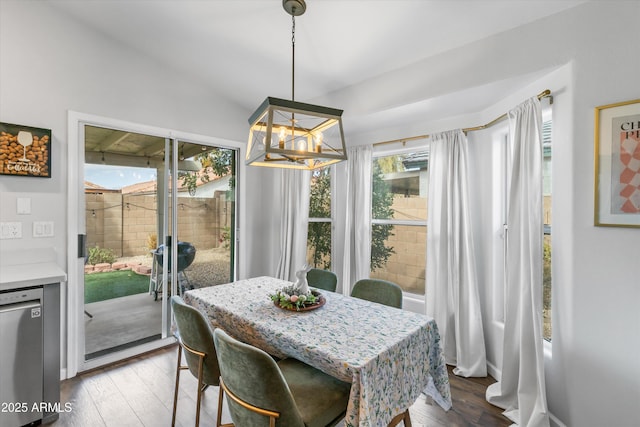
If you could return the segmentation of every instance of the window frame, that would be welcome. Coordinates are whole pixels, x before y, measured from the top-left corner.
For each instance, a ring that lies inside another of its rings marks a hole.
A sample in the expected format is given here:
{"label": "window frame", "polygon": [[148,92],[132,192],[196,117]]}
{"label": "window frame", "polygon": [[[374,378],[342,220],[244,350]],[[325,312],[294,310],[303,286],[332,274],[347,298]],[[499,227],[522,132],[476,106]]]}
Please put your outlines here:
{"label": "window frame", "polygon": [[[554,180],[553,155],[554,148],[553,131],[554,127],[552,105],[543,105],[542,110],[542,120],[543,152],[542,166],[543,182],[542,195],[543,199],[542,203],[544,208],[545,189],[544,184],[545,165],[544,152],[544,131],[546,123],[550,123],[549,143],[550,151],[548,173],[549,173],[548,194],[550,198],[550,209],[548,233],[547,232],[546,222],[543,216],[544,236],[549,235],[551,253],[550,262],[550,272],[549,309],[549,323],[551,331],[549,336],[545,338],[544,325],[545,327],[544,314],[544,275],[543,278],[543,311],[541,314],[543,323],[542,328],[543,341],[544,341],[547,351],[551,351],[550,347],[552,342],[553,330],[553,292],[554,280],[553,269],[554,261],[553,252],[554,242],[552,228],[553,230],[553,194],[554,190],[553,181]],[[543,255],[544,253],[544,240],[543,242]],[[543,256],[543,265],[544,263],[544,254]]]}
{"label": "window frame", "polygon": [[[329,255],[331,268],[330,270],[335,272],[335,264],[334,259],[336,245],[335,238],[335,227],[336,205],[336,170],[334,165],[330,165],[322,168],[323,169],[329,169],[330,185],[329,189],[330,193],[330,218],[310,217],[309,215],[307,223],[307,231],[310,223],[329,223],[331,232],[331,246]],[[311,193],[312,180],[310,180],[309,187]],[[307,236],[307,248],[309,248],[309,241]]]}
{"label": "window frame", "polygon": [[[494,153],[494,159],[498,159],[499,163],[498,167],[494,168],[494,189],[499,188],[498,196],[493,202],[493,209],[498,213],[494,215],[494,228],[497,224],[495,218],[500,217],[502,224],[502,231],[498,233],[497,240],[495,241],[494,254],[498,255],[494,264],[494,277],[501,280],[495,280],[496,285],[493,291],[493,298],[494,304],[493,317],[494,321],[504,325],[504,314],[506,310],[507,264],[507,236],[509,231],[508,216],[508,202],[509,194],[511,147],[509,141],[509,129],[508,124],[498,130],[497,135],[494,139],[494,149],[498,152]],[[544,197],[547,195],[551,197],[551,212],[549,216],[548,233],[546,231],[546,222],[544,216],[542,219],[545,230],[544,234],[550,236],[552,249],[554,245],[553,235],[551,230],[553,221],[553,123],[552,105],[542,105],[542,121],[543,129],[546,123],[551,122],[550,142],[551,150],[549,171],[549,192],[545,193],[544,180],[544,152],[543,157],[542,172],[543,176],[542,189],[542,198],[541,202],[544,207]],[[544,336],[544,313],[540,312],[542,329],[542,337],[545,344],[545,349],[550,352],[553,332],[548,338]],[[552,307],[553,295],[553,249],[551,255],[551,279],[550,306]],[[552,311],[551,307],[549,322],[553,331]],[[544,264],[544,249],[540,259]],[[541,287],[544,293],[544,282]],[[542,310],[544,310],[544,297]]]}
{"label": "window frame", "polygon": [[[372,173],[370,177],[372,181],[371,190],[373,199],[373,162],[380,158],[420,152],[430,152],[430,145],[423,142],[421,145],[409,144],[399,148],[389,148],[376,150],[375,146],[372,155]],[[393,219],[377,219],[373,217],[373,212],[371,212],[371,229],[376,225],[388,225],[424,227],[426,233],[428,233],[427,224],[427,219],[421,220]],[[426,297],[426,240],[425,242],[425,267],[424,272],[425,276],[424,293],[414,293],[403,290],[403,296],[416,300],[424,301]],[[425,202],[425,209],[427,208],[428,198],[428,190]],[[370,267],[370,275],[372,272]]]}

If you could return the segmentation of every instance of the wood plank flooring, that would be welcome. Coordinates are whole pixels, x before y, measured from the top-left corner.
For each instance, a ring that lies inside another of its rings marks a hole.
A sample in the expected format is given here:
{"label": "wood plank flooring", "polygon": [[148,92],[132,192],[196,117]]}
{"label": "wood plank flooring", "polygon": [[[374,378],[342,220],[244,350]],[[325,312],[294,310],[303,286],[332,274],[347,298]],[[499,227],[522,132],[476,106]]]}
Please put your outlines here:
{"label": "wood plank flooring", "polygon": [[[68,401],[70,410],[60,414],[60,419],[51,425],[55,427],[107,427],[144,426],[155,427],[170,426],[171,421],[177,347],[173,346],[159,350],[103,368],[83,373],[74,378],[62,382],[61,397],[62,409]],[[410,408],[413,427],[465,427],[469,426],[496,427],[509,426],[511,422],[501,415],[502,410],[487,403],[484,397],[486,387],[495,381],[491,377],[467,379],[457,377],[449,371],[453,408],[447,412],[423,396]],[[196,380],[186,371],[182,371],[177,415],[177,425],[186,427],[195,425]],[[218,388],[211,387],[205,391],[202,407],[201,426],[214,426],[217,409]],[[231,422],[226,409],[223,413],[223,422]]]}

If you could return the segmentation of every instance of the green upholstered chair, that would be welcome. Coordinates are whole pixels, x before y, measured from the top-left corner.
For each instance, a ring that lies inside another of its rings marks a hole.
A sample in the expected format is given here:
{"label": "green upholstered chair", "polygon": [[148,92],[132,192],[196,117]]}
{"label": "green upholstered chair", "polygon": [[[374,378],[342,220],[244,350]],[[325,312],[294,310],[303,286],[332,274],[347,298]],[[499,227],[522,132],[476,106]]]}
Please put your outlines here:
{"label": "green upholstered chair", "polygon": [[296,359],[285,359],[276,363],[270,355],[257,348],[234,339],[220,329],[215,329],[214,338],[221,373],[219,406],[225,392],[228,396],[227,401],[233,421],[236,427],[253,426],[266,426],[269,419],[269,427],[320,427],[336,425],[345,415],[350,389],[350,384],[338,380]]}
{"label": "green upholstered chair", "polygon": [[[180,371],[187,369],[198,379],[198,385],[195,427],[199,426],[201,400],[203,391],[210,385],[219,386],[220,372],[216,352],[213,340],[213,331],[208,321],[203,314],[193,307],[185,304],[180,296],[171,296],[171,303],[177,328],[177,337],[179,342],[173,407],[172,426],[175,425],[179,385]],[[187,366],[182,366],[182,350],[184,350]],[[220,413],[216,425],[220,427]]]}
{"label": "green upholstered chair", "polygon": [[335,292],[337,285],[337,278],[336,274],[331,271],[313,268],[307,272],[307,281],[309,285],[317,288],[330,291]]}
{"label": "green upholstered chair", "polygon": [[402,289],[396,284],[388,281],[376,279],[363,279],[356,282],[352,289],[351,296],[397,308],[402,308]]}

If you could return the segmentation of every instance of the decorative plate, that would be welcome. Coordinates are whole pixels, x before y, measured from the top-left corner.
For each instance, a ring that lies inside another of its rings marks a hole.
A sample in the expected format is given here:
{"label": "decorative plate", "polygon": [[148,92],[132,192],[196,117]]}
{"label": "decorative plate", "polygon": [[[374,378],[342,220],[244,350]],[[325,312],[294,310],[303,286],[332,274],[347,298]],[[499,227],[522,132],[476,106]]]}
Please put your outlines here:
{"label": "decorative plate", "polygon": [[270,294],[269,296],[276,306],[283,309],[291,311],[309,311],[321,307],[325,302],[324,298],[317,290],[310,290],[304,293],[299,290],[297,286],[293,285],[289,285],[277,290],[274,294]]}
{"label": "decorative plate", "polygon": [[279,301],[274,301],[274,305],[284,310],[297,312],[301,312],[314,310],[321,307],[326,303],[326,299],[322,295],[318,295],[318,299],[315,303],[308,305],[304,305],[300,307],[293,306],[289,307],[284,307],[280,305]]}

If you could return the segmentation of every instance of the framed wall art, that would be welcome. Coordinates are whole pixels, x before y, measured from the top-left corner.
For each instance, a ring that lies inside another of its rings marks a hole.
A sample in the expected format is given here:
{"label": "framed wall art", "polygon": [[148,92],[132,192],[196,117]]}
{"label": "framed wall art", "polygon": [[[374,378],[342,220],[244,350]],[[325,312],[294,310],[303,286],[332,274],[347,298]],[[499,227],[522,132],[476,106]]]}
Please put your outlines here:
{"label": "framed wall art", "polygon": [[51,178],[51,130],[20,125],[0,122],[0,174],[5,175],[9,175],[31,177],[40,177]]}
{"label": "framed wall art", "polygon": [[640,228],[640,99],[595,107],[595,206],[594,225],[599,226],[624,227],[633,227]]}

